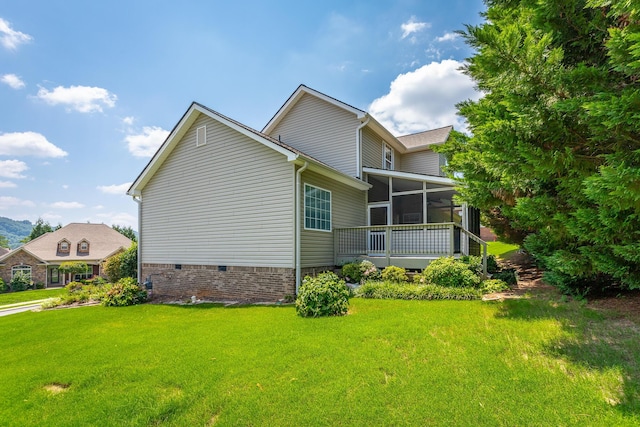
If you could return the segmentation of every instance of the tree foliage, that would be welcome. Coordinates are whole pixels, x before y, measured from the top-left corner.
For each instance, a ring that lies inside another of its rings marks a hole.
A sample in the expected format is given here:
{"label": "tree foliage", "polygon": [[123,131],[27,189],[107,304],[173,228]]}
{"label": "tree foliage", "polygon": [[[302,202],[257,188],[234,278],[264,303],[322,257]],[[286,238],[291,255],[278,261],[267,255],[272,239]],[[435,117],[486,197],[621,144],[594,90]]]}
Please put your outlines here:
{"label": "tree foliage", "polygon": [[63,226],[59,223],[55,228],[41,218],[38,218],[31,231],[29,235],[22,240],[22,243],[26,243],[37,238],[46,233],[55,231],[61,228]]}
{"label": "tree foliage", "polygon": [[131,226],[122,226],[114,224],[112,228],[128,238],[134,242],[137,242],[137,238],[135,232],[132,228]]}
{"label": "tree foliage", "polygon": [[0,247],[3,248],[10,248],[10,246],[8,238],[3,235],[0,235]]}
{"label": "tree foliage", "polygon": [[121,252],[112,256],[105,261],[103,265],[103,269],[109,281],[114,283],[123,278],[130,278],[137,279],[137,243],[134,242],[128,250]]}
{"label": "tree foliage", "polygon": [[611,284],[640,289],[640,112],[640,8],[631,1],[613,2],[606,0],[487,0],[486,23],[467,27],[461,34],[476,52],[463,69],[485,94],[479,101],[465,101],[458,105],[459,112],[467,119],[472,137],[455,132],[441,149],[449,158],[449,172],[458,177],[462,199],[481,209],[484,218],[500,236],[523,243],[547,270],[550,281],[568,288],[603,287]]}

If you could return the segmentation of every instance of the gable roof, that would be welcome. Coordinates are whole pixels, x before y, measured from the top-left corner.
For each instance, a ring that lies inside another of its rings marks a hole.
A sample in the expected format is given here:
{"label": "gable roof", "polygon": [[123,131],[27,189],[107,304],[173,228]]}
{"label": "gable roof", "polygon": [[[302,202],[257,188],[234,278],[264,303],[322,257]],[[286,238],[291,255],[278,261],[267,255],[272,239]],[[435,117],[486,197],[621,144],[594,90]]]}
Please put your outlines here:
{"label": "gable roof", "polygon": [[[0,257],[0,261],[9,257],[20,251],[24,251],[38,259],[44,262],[78,261],[85,260],[102,260],[120,250],[129,248],[132,243],[130,239],[105,224],[72,223],[53,232],[46,233],[16,249]],[[65,240],[70,243],[70,250],[68,254],[62,255],[58,254],[58,243]],[[77,254],[76,245],[82,241],[90,242],[89,253]]]}
{"label": "gable roof", "polygon": [[343,183],[364,190],[368,189],[371,185],[343,173],[328,165],[276,139],[217,112],[194,101],[143,170],[130,187],[126,194],[133,196],[140,196],[142,190],[168,157],[198,117],[202,114],[227,126],[259,143],[264,145],[286,156],[287,161],[301,164],[305,162],[311,163],[310,169]]}
{"label": "gable roof", "polygon": [[426,131],[397,137],[398,140],[406,147],[407,151],[412,151],[428,147],[432,145],[443,144],[448,138],[450,133],[454,127],[450,125],[440,128]]}
{"label": "gable roof", "polygon": [[267,134],[271,132],[277,125],[288,113],[293,107],[305,94],[309,94],[325,101],[331,104],[349,112],[355,114],[358,119],[363,120],[368,117],[368,113],[341,101],[309,87],[303,84],[301,84],[280,108],[265,126],[262,131],[263,133]]}

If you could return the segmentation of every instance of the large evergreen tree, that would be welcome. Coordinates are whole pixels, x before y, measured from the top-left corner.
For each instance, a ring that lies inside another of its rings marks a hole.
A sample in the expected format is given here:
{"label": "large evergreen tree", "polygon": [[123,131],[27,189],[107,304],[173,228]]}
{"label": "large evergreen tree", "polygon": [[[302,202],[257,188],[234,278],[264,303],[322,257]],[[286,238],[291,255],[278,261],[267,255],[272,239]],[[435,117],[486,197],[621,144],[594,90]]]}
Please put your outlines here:
{"label": "large evergreen tree", "polygon": [[472,137],[454,133],[442,150],[450,157],[450,172],[461,172],[460,193],[467,202],[480,208],[486,220],[503,237],[522,242],[547,270],[547,279],[567,289],[581,289],[617,285],[630,288],[640,287],[640,8],[632,1],[584,0],[487,0],[486,23],[467,27],[462,34],[476,53],[468,60],[465,71],[486,95],[478,101],[465,101],[458,105],[459,111],[468,121]]}

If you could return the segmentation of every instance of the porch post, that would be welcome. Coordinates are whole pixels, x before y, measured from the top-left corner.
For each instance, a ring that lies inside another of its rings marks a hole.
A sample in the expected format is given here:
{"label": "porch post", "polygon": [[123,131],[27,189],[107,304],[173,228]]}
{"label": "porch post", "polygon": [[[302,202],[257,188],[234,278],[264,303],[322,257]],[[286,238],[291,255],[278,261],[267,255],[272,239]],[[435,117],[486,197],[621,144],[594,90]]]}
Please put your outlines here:
{"label": "porch post", "polygon": [[390,255],[390,249],[392,241],[391,232],[391,227],[387,225],[386,227],[385,238],[385,251],[387,266],[391,266]]}
{"label": "porch post", "polygon": [[455,227],[453,223],[452,222],[449,226],[449,242],[450,240],[449,254],[450,256],[454,256],[455,246],[455,238],[454,227]]}

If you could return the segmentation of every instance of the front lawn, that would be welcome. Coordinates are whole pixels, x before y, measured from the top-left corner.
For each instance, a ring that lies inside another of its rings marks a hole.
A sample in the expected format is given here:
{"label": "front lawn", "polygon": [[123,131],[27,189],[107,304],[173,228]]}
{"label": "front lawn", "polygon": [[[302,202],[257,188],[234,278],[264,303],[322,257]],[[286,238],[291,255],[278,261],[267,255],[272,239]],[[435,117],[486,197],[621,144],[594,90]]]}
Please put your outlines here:
{"label": "front lawn", "polygon": [[487,242],[489,255],[494,255],[499,258],[508,259],[520,248],[519,245],[506,243],[498,241],[492,242]]}
{"label": "front lawn", "polygon": [[17,292],[1,293],[0,296],[0,306],[4,305],[50,298],[58,297],[66,293],[65,288],[54,288],[50,289],[46,289],[30,290]]}
{"label": "front lawn", "polygon": [[352,299],[348,316],[323,318],[300,318],[292,306],[227,308],[210,305],[188,306],[145,305],[122,308],[93,307],[18,314],[0,318],[0,419],[3,425],[159,425],[328,425],[602,425],[640,425],[640,327],[627,321],[607,317],[573,303],[532,300],[509,300],[498,303],[471,301],[412,301]]}

